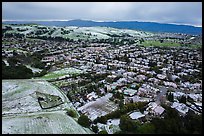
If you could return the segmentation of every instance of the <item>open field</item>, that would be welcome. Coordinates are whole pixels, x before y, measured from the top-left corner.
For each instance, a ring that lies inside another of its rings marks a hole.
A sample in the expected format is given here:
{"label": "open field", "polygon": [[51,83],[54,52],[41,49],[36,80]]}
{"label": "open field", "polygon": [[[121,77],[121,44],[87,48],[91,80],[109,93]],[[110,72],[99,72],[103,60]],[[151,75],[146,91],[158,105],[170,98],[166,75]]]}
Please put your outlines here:
{"label": "open field", "polygon": [[[80,133],[93,133],[89,130],[84,128],[77,123],[75,119],[66,115],[65,109],[75,109],[66,96],[58,89],[44,80],[38,80],[3,80],[2,83],[2,127],[3,125],[2,131],[4,134],[8,133],[17,134],[24,133],[22,134],[49,133],[57,133],[66,134],[75,133],[73,134]],[[50,107],[47,109],[41,109],[36,92],[39,92],[59,97],[61,98],[62,104],[54,107]]]}
{"label": "open field", "polygon": [[82,127],[72,118],[66,115],[66,113],[62,111],[55,111],[51,112],[43,112],[21,116],[7,117],[3,117],[2,120],[2,133],[5,134],[9,133],[10,134],[82,134],[91,133],[91,131]]}
{"label": "open field", "polygon": [[181,45],[179,43],[171,42],[162,42],[162,43],[159,41],[144,41],[143,44],[145,46],[159,46],[172,47],[177,47]]}
{"label": "open field", "polygon": [[63,78],[65,76],[76,75],[74,74],[78,75],[76,74],[81,74],[82,72],[83,71],[73,68],[67,68],[63,69],[51,72],[47,74],[40,78],[43,79],[47,80],[52,79]]}

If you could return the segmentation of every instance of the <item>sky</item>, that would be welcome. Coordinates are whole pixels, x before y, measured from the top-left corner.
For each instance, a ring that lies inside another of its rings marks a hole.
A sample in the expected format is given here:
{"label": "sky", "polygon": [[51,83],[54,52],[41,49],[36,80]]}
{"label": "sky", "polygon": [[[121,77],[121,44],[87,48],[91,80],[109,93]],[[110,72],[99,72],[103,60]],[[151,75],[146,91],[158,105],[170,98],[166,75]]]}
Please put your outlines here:
{"label": "sky", "polygon": [[132,21],[153,22],[165,23],[176,24],[184,24],[196,26],[202,26],[202,2],[2,2],[2,20],[46,20],[66,20],[79,19],[99,21]]}

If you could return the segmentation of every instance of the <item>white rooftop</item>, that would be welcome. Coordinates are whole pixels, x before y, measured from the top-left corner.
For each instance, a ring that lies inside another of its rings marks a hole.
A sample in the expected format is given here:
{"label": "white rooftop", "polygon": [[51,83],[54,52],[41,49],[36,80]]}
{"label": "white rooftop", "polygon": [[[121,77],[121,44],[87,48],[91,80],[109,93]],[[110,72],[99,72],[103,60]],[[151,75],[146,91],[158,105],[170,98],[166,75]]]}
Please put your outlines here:
{"label": "white rooftop", "polygon": [[131,119],[136,119],[146,116],[140,112],[134,112],[129,115]]}

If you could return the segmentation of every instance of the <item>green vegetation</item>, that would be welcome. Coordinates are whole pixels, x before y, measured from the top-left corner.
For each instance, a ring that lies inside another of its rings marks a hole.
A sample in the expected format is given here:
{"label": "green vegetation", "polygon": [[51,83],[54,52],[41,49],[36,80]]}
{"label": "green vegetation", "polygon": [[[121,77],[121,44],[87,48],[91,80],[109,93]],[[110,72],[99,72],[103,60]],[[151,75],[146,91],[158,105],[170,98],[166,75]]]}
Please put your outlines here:
{"label": "green vegetation", "polygon": [[185,105],[187,100],[186,96],[183,95],[179,97],[178,98],[179,103],[184,103]]}
{"label": "green vegetation", "polygon": [[56,79],[62,76],[68,75],[72,76],[76,76],[81,74],[82,72],[83,71],[73,68],[64,68],[66,69],[62,69],[57,71],[51,72],[47,74],[40,78],[48,80],[51,79]]}
{"label": "green vegetation", "polygon": [[133,132],[137,130],[138,126],[139,125],[141,124],[137,121],[133,121],[128,115],[122,115],[120,118],[120,122],[119,126],[122,131],[126,133],[131,132]]}
{"label": "green vegetation", "polygon": [[174,109],[165,105],[163,105],[166,111],[163,118],[156,117],[151,120],[150,122],[143,123],[137,122],[139,121],[132,120],[126,115],[122,115],[120,119],[120,124],[119,124],[121,131],[116,133],[123,134],[201,134],[202,132],[202,114],[198,115],[192,111],[190,109],[188,112],[185,116],[180,116],[178,112]]}
{"label": "green vegetation", "polygon": [[138,126],[137,131],[137,133],[142,134],[151,134],[155,133],[155,126],[153,124],[149,123],[145,123],[142,125]]}
{"label": "green vegetation", "polygon": [[78,120],[78,123],[84,127],[85,127],[89,128],[91,124],[91,120],[87,117],[89,116],[83,115],[81,115]]}
{"label": "green vegetation", "polygon": [[190,110],[185,117],[179,116],[178,112],[176,110],[166,106],[165,108],[166,112],[164,118],[154,118],[151,122],[155,127],[155,133],[161,134],[187,134],[198,133],[202,133],[202,114],[198,115],[193,112]]}
{"label": "green vegetation", "polygon": [[[13,54],[14,56],[7,59],[8,64],[9,62],[9,67],[8,65],[7,67],[4,61],[2,61],[2,67],[3,79],[29,79],[33,77],[37,77],[42,76],[46,74],[49,67],[45,67],[45,64],[41,62],[42,55],[39,53],[34,53],[31,55],[27,56],[27,57],[23,54],[20,55],[15,52],[17,51],[15,48]],[[31,69],[27,67],[26,68],[26,64],[31,64],[32,68],[33,67],[42,69],[42,71],[37,73],[33,73]],[[10,50],[12,50],[11,48]]]}
{"label": "green vegetation", "polygon": [[67,112],[66,111],[67,115],[68,115],[74,118],[78,117],[77,116],[77,112],[73,109],[65,109]]}
{"label": "green vegetation", "polygon": [[92,128],[93,132],[98,133],[99,130],[97,125],[93,125]]}
{"label": "green vegetation", "polygon": [[177,47],[182,46],[178,43],[172,42],[168,42],[154,41],[150,40],[152,41],[145,41],[141,44],[146,47],[151,46],[155,46],[168,47]]}
{"label": "green vegetation", "polygon": [[171,102],[174,102],[174,97],[173,93],[169,92],[166,94],[167,99]]}
{"label": "green vegetation", "polygon": [[100,130],[98,134],[107,134],[109,133],[105,130],[101,130],[101,132]]}
{"label": "green vegetation", "polygon": [[109,118],[110,119],[119,118],[123,115],[129,112],[136,110],[140,110],[142,113],[144,109],[144,107],[149,103],[145,102],[139,102],[135,103],[128,103],[124,105],[118,109],[114,111],[113,111],[110,113],[104,116],[98,117],[94,120],[94,124],[95,123],[99,122],[105,124]]}
{"label": "green vegetation", "polygon": [[202,45],[190,44],[181,44],[176,42],[172,42],[168,41],[168,42],[160,40],[161,41],[151,40],[147,40],[139,43],[142,43],[140,44],[146,47],[152,46],[157,47],[186,47],[194,49],[197,49],[202,47]]}
{"label": "green vegetation", "polygon": [[3,62],[5,61],[2,61],[2,78],[5,79],[30,79],[33,75],[32,70],[21,64],[17,65],[15,64],[17,64],[17,60],[9,60],[8,63],[9,61],[9,66],[5,66],[7,65]]}

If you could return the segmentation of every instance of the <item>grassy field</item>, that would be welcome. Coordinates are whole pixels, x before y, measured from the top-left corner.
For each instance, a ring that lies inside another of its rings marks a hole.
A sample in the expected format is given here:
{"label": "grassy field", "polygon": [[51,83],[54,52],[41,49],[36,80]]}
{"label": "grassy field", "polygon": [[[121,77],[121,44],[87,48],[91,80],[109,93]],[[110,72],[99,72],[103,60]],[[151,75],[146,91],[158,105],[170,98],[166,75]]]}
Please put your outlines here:
{"label": "grassy field", "polygon": [[83,71],[73,68],[66,68],[64,69],[59,70],[52,72],[51,72],[47,74],[42,77],[41,78],[41,79],[50,80],[59,78],[63,76],[74,75],[78,75],[84,72],[81,72]]}
{"label": "grassy field", "polygon": [[[40,134],[38,133],[47,134],[58,134],[56,133],[65,134],[75,134],[79,133],[83,134],[92,133],[89,129],[86,129],[78,124],[75,119],[67,115],[65,109],[74,109],[78,115],[78,113],[70,102],[68,98],[57,88],[51,84],[44,80],[30,80],[2,80],[2,134]],[[35,91],[57,96],[61,98],[63,102],[62,104],[54,107],[50,107],[49,109],[42,109],[38,102],[38,97]]]}
{"label": "grassy field", "polygon": [[157,46],[164,47],[177,47],[182,46],[178,43],[170,42],[162,42],[162,43],[159,41],[145,41],[141,44],[146,47],[150,46],[154,46],[159,47]]}
{"label": "grassy field", "polygon": [[21,116],[13,117],[6,117],[2,119],[2,133],[5,134],[9,133],[10,134],[89,134],[94,133],[87,129],[86,129],[81,126],[71,117],[67,116],[65,112],[61,111],[54,111],[52,112],[45,112],[34,114],[25,115]]}

